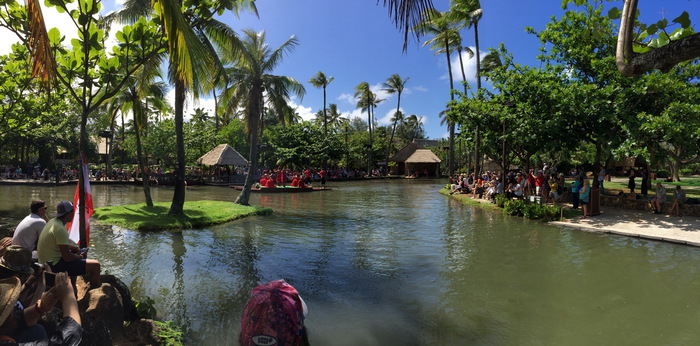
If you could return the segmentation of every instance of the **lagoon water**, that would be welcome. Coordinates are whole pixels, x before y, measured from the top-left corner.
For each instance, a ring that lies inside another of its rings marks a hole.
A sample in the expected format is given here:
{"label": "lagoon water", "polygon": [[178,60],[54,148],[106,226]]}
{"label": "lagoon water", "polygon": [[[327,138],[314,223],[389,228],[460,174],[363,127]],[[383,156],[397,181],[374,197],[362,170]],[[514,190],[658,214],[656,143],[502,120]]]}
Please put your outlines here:
{"label": "lagoon water", "polygon": [[[311,311],[306,321],[312,345],[689,345],[700,343],[697,325],[700,318],[700,248],[566,229],[511,217],[495,212],[466,206],[437,193],[443,181],[396,181],[332,182],[333,191],[298,194],[252,195],[251,204],[272,207],[274,215],[249,218],[205,229],[178,232],[140,233],[93,223],[91,257],[102,261],[103,271],[123,278],[135,297],[152,297],[161,319],[172,320],[186,328],[187,345],[236,345],[241,313],[251,289],[258,284],[283,277],[300,291]],[[0,215],[17,223],[27,212],[29,199],[41,198],[52,204],[73,197],[75,187],[0,186]],[[139,187],[94,185],[95,207],[142,202],[143,196]],[[236,200],[237,191],[219,187],[189,187],[186,199]],[[165,187],[152,189],[156,201],[169,201],[173,190]]]}

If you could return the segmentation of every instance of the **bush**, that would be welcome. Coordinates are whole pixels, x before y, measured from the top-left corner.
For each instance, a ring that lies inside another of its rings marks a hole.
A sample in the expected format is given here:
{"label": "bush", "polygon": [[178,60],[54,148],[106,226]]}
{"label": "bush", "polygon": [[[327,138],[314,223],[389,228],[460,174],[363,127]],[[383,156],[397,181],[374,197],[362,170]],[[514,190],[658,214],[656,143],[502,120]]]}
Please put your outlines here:
{"label": "bush", "polygon": [[509,200],[506,196],[502,194],[498,194],[495,198],[495,204],[500,208],[504,208],[505,205]]}
{"label": "bush", "polygon": [[517,200],[510,200],[505,203],[504,208],[505,213],[512,216],[523,216],[523,210],[525,207],[525,201],[515,199]]}
{"label": "bush", "polygon": [[[505,199],[503,208],[505,213],[512,216],[520,216],[538,220],[555,220],[559,218],[559,208],[555,206],[544,205],[526,202],[522,200],[511,200]],[[497,206],[499,202],[497,197]]]}

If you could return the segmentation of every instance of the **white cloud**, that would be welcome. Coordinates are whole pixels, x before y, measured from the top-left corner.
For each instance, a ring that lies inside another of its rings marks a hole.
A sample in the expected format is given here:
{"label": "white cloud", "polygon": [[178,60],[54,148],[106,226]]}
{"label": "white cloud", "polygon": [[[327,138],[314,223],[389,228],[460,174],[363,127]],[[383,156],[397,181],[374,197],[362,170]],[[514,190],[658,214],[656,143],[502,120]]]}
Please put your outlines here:
{"label": "white cloud", "polygon": [[[392,118],[393,118],[396,112],[396,108],[393,108],[387,112],[384,116],[378,119],[378,124],[381,125],[386,125],[393,124]],[[402,113],[403,112],[405,110],[401,109]]]}
{"label": "white cloud", "polygon": [[354,106],[355,104],[356,106],[356,100],[353,94],[344,93],[337,97],[337,100],[341,101],[345,101],[349,104]]}
{"label": "white cloud", "polygon": [[[470,58],[468,52],[464,51],[461,53],[464,66],[464,72],[468,83],[476,83],[476,55]],[[459,55],[455,54],[452,58],[451,63],[452,72],[455,84],[455,89],[462,81],[462,73],[460,67]],[[480,51],[480,57],[483,61],[483,57],[489,52],[485,51]],[[476,47],[471,46],[468,48],[475,52],[476,51]]]}
{"label": "white cloud", "polygon": [[422,92],[426,92],[430,90],[429,89],[425,87],[421,86],[417,86],[409,89],[410,90]]}

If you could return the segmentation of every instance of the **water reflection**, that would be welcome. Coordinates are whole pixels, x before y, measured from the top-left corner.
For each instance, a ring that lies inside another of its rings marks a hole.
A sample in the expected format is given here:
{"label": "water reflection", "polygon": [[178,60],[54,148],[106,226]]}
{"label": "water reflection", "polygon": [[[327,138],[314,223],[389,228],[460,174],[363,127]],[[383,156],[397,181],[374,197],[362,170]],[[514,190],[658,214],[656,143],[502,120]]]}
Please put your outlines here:
{"label": "water reflection", "polygon": [[[153,297],[161,318],[177,321],[186,327],[187,344],[227,345],[237,338],[242,310],[252,288],[263,282],[284,277],[303,294],[311,310],[307,323],[313,345],[453,345],[476,344],[494,345],[547,344],[585,345],[596,344],[694,344],[700,341],[693,331],[700,305],[695,298],[700,287],[697,265],[700,249],[670,244],[562,229],[469,207],[435,193],[442,182],[410,181],[381,181],[339,184],[335,191],[282,195],[253,195],[250,203],[272,207],[275,213],[199,230],[177,232],[141,233],[93,224],[93,255],[103,263],[104,270],[123,278],[135,297]],[[0,212],[19,220],[25,216],[29,199],[36,195],[52,204],[73,197],[74,187],[40,189],[27,187],[0,187],[3,196],[17,196],[0,200]],[[95,185],[94,190],[96,206],[141,202],[143,198],[139,187]],[[235,200],[237,193],[228,188],[188,187],[187,199]],[[173,189],[159,188],[153,191],[155,201],[170,201]]]}

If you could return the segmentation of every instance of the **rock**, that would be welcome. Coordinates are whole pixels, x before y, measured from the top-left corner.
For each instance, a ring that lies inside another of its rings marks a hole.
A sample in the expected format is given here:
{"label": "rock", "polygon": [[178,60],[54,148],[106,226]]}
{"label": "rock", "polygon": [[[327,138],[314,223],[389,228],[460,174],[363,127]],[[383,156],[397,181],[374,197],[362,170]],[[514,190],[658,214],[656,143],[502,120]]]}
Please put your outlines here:
{"label": "rock", "polygon": [[79,306],[84,307],[88,303],[84,310],[86,315],[90,316],[105,322],[111,330],[121,330],[124,320],[124,309],[122,305],[122,298],[117,290],[111,285],[107,283],[103,283],[99,288],[90,290],[86,293],[83,299],[79,302]]}
{"label": "rock", "polygon": [[81,323],[84,331],[82,340],[80,344],[82,346],[109,346],[113,345],[111,332],[105,321],[87,314],[81,314]]}
{"label": "rock", "polygon": [[157,336],[159,328],[152,319],[140,319],[132,322],[125,327],[123,336],[128,341],[140,345],[158,345],[161,343],[161,339]]}

